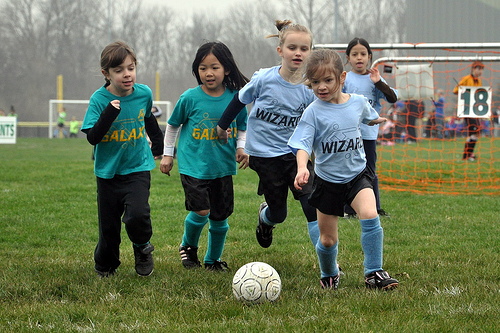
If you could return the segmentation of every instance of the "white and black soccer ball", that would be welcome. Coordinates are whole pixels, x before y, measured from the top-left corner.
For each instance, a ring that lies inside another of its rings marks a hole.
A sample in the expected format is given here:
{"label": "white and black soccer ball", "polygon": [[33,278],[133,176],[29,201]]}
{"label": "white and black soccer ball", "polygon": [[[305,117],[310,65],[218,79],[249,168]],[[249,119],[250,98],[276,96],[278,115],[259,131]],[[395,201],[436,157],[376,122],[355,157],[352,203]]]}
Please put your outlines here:
{"label": "white and black soccer ball", "polygon": [[256,304],[275,301],[279,297],[281,290],[281,280],[279,274],[273,267],[266,263],[260,262],[251,262],[240,267],[233,277],[232,286],[233,293],[237,300],[249,304]]}

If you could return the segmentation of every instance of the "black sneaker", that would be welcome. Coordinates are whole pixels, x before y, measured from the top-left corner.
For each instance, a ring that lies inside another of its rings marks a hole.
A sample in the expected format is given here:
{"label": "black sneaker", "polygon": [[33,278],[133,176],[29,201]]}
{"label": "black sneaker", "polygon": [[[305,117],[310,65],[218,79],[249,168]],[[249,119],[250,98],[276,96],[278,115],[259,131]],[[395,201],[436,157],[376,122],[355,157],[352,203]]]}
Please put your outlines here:
{"label": "black sneaker", "polygon": [[258,225],[256,229],[256,237],[260,246],[264,248],[268,248],[272,243],[272,236],[273,238],[272,232],[274,228],[274,226],[270,226],[264,223],[261,218],[261,213],[264,208],[267,207],[267,202],[262,202],[259,208],[259,221]]}
{"label": "black sneaker", "polygon": [[229,270],[227,263],[223,261],[216,261],[212,264],[204,263],[205,269],[212,271],[216,271],[225,272]]}
{"label": "black sneaker", "polygon": [[116,269],[110,269],[106,271],[103,271],[95,269],[95,272],[102,278],[109,277],[115,274],[116,273]]}
{"label": "black sneaker", "polygon": [[397,288],[399,283],[397,279],[391,278],[389,274],[385,271],[381,270],[381,271],[374,272],[365,277],[365,284],[367,288],[386,290]]}
{"label": "black sneaker", "polygon": [[145,244],[139,247],[133,245],[135,261],[135,269],[138,275],[143,276],[149,276],[153,272],[154,266],[153,258],[152,253],[154,250],[154,246],[150,243]]}
{"label": "black sneaker", "polygon": [[377,212],[379,216],[381,216],[385,217],[390,218],[390,215],[383,209],[378,209]]}
{"label": "black sneaker", "polygon": [[342,273],[339,270],[339,272],[336,276],[332,276],[326,277],[320,279],[320,282],[322,289],[330,289],[337,290],[340,281],[340,277]]}
{"label": "black sneaker", "polygon": [[179,248],[179,252],[181,256],[181,260],[183,265],[186,269],[201,267],[201,264],[198,258],[197,253],[198,247],[190,246],[182,246],[182,244]]}

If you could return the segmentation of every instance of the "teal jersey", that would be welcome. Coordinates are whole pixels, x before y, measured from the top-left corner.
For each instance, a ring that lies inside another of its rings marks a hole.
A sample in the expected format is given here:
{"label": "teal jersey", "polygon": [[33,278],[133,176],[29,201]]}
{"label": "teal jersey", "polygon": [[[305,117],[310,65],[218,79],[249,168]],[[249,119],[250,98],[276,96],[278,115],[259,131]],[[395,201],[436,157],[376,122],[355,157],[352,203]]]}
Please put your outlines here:
{"label": "teal jersey", "polygon": [[246,106],[230,124],[231,134],[227,144],[218,140],[216,126],[224,111],[236,92],[228,89],[219,97],[208,96],[199,86],[184,92],[180,97],[168,121],[171,126],[178,127],[182,126],[179,137],[177,154],[179,173],[200,179],[214,179],[236,174],[237,167],[235,158],[237,130],[246,130],[247,112]]}
{"label": "teal jersey", "polygon": [[112,100],[119,100],[121,111],[102,140],[95,147],[95,160],[94,171],[96,176],[101,178],[110,179],[117,175],[124,175],[136,172],[152,170],[156,165],[146,137],[144,118],[151,116],[152,100],[152,91],[148,86],[135,83],[133,93],[124,97],[113,95],[103,87],[94,92],[89,102],[89,106],[84,118],[81,130],[84,131],[92,128],[99,118],[102,112]]}

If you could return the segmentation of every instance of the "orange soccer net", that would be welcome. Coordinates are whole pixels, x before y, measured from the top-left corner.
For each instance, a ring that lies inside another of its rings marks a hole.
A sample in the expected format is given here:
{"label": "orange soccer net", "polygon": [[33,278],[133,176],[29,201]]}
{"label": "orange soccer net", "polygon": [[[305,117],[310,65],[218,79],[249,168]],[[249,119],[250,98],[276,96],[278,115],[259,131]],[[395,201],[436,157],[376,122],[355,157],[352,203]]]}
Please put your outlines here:
{"label": "orange soccer net", "polygon": [[[420,64],[432,65],[432,84],[431,91],[436,92],[440,90],[444,99],[444,122],[436,121],[434,100],[438,100],[439,96],[428,97],[417,100],[400,100],[396,105],[384,104],[381,113],[390,120],[380,127],[377,170],[381,189],[419,193],[500,195],[500,130],[497,117],[500,110],[500,85],[499,81],[500,59],[500,51],[441,49],[432,51],[419,51],[426,60]],[[479,119],[480,125],[480,136],[474,148],[474,158],[463,159],[464,148],[468,137],[464,118],[457,117],[457,108],[463,108],[457,95],[452,92],[462,77],[471,74],[471,56],[480,59],[484,65],[482,76],[482,86],[492,88],[486,92],[492,95],[474,96],[482,103],[481,110],[485,111],[487,97],[490,97],[491,116]],[[400,74],[394,68],[411,62],[400,58],[412,57],[412,64],[420,62],[415,58],[415,50],[399,52],[405,54],[397,60],[377,64],[379,71],[390,85],[394,88]],[[453,60],[443,60],[436,64],[428,60],[430,54],[448,57]],[[384,56],[379,50],[374,52],[374,59]],[[417,89],[429,89],[418,85]],[[459,58],[467,59],[467,61],[456,60]],[[408,107],[413,103],[414,108]]]}

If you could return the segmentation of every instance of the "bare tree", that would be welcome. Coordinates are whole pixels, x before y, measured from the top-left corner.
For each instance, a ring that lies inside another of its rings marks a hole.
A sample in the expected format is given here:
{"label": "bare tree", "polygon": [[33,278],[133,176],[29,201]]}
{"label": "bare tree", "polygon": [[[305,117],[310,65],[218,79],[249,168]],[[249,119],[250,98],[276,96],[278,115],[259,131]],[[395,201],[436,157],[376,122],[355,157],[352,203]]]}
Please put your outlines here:
{"label": "bare tree", "polygon": [[20,114],[20,120],[47,120],[47,100],[56,97],[56,77],[61,74],[64,78],[64,97],[71,99],[86,99],[104,82],[99,67],[100,53],[105,45],[117,39],[124,40],[134,48],[138,57],[138,81],[154,88],[156,71],[160,73],[161,83],[161,98],[175,102],[183,91],[197,84],[191,73],[191,65],[198,47],[204,40],[219,40],[228,45],[243,73],[249,77],[260,68],[276,65],[281,61],[276,52],[277,40],[264,38],[277,32],[274,24],[276,19],[291,19],[295,22],[308,26],[314,34],[314,43],[332,43],[337,35],[338,42],[347,42],[355,36],[363,37],[372,42],[398,42],[403,40],[403,14],[406,7],[406,0],[375,0],[370,3],[350,0],[286,0],[285,5],[275,6],[267,0],[252,0],[240,1],[228,11],[212,13],[198,13],[187,17],[180,15],[167,6],[148,8],[140,1],[116,0],[0,0],[0,68],[2,75],[0,82],[0,107],[5,108],[14,103]]}

